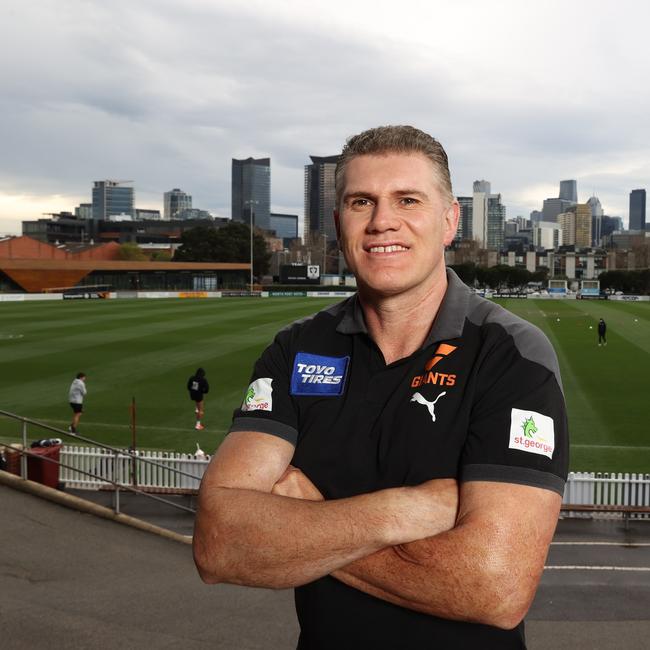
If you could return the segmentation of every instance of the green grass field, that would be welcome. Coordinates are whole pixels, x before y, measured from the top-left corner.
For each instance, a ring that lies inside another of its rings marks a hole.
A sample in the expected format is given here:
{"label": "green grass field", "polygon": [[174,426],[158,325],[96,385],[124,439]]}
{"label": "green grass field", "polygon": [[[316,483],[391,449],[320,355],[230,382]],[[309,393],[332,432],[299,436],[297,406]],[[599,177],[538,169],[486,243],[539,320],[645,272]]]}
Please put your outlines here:
{"label": "green grass field", "polygon": [[[130,445],[129,407],[132,397],[136,398],[138,445],[144,447],[193,452],[196,441],[209,453],[219,444],[229,424],[232,411],[241,400],[255,359],[283,325],[322,308],[332,301],[294,298],[250,299],[209,300],[145,300],[0,303],[0,409],[28,416],[65,429],[71,417],[66,394],[73,376],[81,370],[87,373],[88,396],[79,431],[101,441],[119,446]],[[650,303],[542,300],[502,300],[503,305],[545,330],[558,352],[568,406],[572,445],[571,468],[577,470],[650,472],[650,431],[646,398],[650,348]],[[212,387],[206,399],[205,431],[193,431],[193,406],[185,389],[186,379],[199,366],[205,367]],[[0,417],[0,438],[18,439],[20,424]],[[596,321],[602,316],[608,323],[608,347],[597,347]],[[48,435],[38,430],[30,430],[30,439]]]}

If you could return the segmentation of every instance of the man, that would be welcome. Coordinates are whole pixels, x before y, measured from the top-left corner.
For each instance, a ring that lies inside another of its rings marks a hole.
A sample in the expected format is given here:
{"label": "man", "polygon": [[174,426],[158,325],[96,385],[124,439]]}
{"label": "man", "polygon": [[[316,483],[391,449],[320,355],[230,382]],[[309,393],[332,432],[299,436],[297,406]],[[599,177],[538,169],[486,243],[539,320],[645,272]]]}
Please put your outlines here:
{"label": "man", "polygon": [[209,385],[205,375],[205,370],[201,367],[188,379],[187,388],[189,392],[190,399],[195,402],[195,414],[196,418],[195,427],[196,430],[203,430],[204,426],[201,421],[204,414],[204,395],[209,392]]}
{"label": "man", "polygon": [[72,421],[68,428],[68,432],[77,433],[77,429],[80,418],[83,411],[83,401],[87,393],[86,384],[85,386],[86,377],[85,373],[79,372],[76,377],[72,382],[69,389],[69,402],[73,412],[73,416]]}
{"label": "man", "polygon": [[202,482],[194,539],[195,560],[202,580],[275,588],[295,587],[301,649],[525,648],[522,619],[533,599],[556,524],[567,470],[568,443],[565,411],[556,358],[548,341],[536,328],[472,293],[444,264],[444,248],[453,241],[460,209],[452,194],[446,155],[439,142],[413,127],[379,127],[349,139],[336,169],[338,236],[347,264],[357,278],[358,294],[280,332],[256,364],[246,397]]}
{"label": "man", "polygon": [[603,345],[607,345],[606,336],[606,328],[607,330],[606,324],[603,318],[600,317],[598,325],[598,344],[599,346]]}

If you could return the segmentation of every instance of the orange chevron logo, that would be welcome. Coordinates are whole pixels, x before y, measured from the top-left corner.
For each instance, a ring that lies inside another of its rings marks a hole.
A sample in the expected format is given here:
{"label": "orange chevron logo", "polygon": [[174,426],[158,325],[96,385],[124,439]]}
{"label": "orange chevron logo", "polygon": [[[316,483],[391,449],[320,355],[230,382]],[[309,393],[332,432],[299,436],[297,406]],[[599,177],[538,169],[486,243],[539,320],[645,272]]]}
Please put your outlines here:
{"label": "orange chevron logo", "polygon": [[435,352],[435,356],[428,361],[425,366],[425,370],[428,371],[436,365],[442,359],[450,354],[458,347],[447,344],[442,343],[438,347]]}

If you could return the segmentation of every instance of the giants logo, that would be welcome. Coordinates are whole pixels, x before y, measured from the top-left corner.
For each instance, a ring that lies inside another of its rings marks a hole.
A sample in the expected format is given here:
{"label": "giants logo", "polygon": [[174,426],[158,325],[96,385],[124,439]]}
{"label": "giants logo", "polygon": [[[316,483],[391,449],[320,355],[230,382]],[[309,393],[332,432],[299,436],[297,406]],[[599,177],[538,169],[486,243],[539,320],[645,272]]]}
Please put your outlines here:
{"label": "giants logo", "polygon": [[436,372],[432,372],[432,368],[440,361],[453,352],[457,347],[443,343],[439,345],[433,357],[426,363],[423,374],[414,377],[411,382],[411,388],[417,388],[427,384],[431,384],[449,386],[454,386],[456,381],[456,375],[447,373]]}

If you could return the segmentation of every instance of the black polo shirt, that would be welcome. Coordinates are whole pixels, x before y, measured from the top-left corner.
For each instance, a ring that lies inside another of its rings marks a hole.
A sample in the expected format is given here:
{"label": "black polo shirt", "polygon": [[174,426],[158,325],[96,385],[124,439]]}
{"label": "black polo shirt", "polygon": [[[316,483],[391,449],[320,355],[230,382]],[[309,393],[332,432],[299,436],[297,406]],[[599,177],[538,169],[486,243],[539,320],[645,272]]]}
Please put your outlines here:
{"label": "black polo shirt", "polygon": [[[424,345],[408,357],[386,365],[381,352],[368,335],[357,295],[282,330],[256,363],[251,383],[241,408],[235,411],[231,431],[251,430],[276,435],[296,445],[292,463],[308,476],[326,499],[343,498],[387,488],[417,485],[435,478],[508,482],[534,486],[562,493],[568,469],[568,435],[565,407],[556,354],[541,330],[472,292],[448,269],[448,289]],[[525,648],[523,623],[510,632],[484,625],[452,621],[411,611],[377,599],[327,576],[296,590],[296,606],[301,629],[299,649],[374,649]]]}

